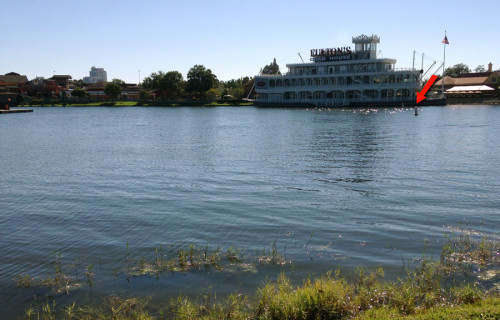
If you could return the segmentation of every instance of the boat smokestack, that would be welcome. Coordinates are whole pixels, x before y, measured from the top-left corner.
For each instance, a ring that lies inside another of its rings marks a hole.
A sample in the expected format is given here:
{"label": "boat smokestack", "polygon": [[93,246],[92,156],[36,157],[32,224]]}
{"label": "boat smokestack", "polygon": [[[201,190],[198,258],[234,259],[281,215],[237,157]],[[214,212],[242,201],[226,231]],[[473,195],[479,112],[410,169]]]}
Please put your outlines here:
{"label": "boat smokestack", "polygon": [[488,72],[492,72],[492,68],[493,70],[492,65],[491,61],[488,65]]}

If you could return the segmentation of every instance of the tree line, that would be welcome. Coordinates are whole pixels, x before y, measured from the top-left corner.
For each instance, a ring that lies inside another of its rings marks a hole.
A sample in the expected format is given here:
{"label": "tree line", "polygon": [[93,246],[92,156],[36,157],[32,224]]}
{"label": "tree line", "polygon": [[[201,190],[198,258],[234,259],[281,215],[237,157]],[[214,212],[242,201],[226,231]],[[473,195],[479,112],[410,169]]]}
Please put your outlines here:
{"label": "tree line", "polygon": [[[247,77],[225,81],[218,80],[216,75],[209,69],[202,65],[195,65],[189,70],[186,81],[180,72],[176,71],[170,71],[166,72],[162,71],[154,72],[143,79],[142,83],[138,84],[142,87],[141,96],[141,100],[159,99],[167,101],[174,101],[179,99],[196,100],[208,100],[212,101],[218,98],[232,100],[240,100],[247,97],[251,94],[253,87],[254,79]],[[125,82],[119,79],[114,79],[110,82],[107,82],[104,89],[104,93],[109,97],[116,98],[122,93],[122,88]],[[74,82],[79,86],[72,91],[72,97],[85,98],[87,94],[83,88],[83,81],[78,80]]]}
{"label": "tree line", "polygon": [[166,100],[174,100],[185,97],[191,99],[215,100],[217,98],[240,100],[250,95],[253,85],[253,79],[247,77],[225,81],[218,80],[216,75],[209,69],[202,65],[195,65],[189,71],[187,75],[187,80],[185,80],[180,72],[176,71],[163,72],[163,71],[154,72],[143,80],[142,85],[143,89],[156,92],[159,98]]}
{"label": "tree line", "polygon": [[[445,71],[445,76],[456,77],[460,75],[460,74],[471,73],[471,70],[468,65],[467,65],[463,63],[458,63],[451,67],[446,68]],[[486,72],[487,70],[484,65],[478,65],[474,70],[475,74],[476,73]]]}

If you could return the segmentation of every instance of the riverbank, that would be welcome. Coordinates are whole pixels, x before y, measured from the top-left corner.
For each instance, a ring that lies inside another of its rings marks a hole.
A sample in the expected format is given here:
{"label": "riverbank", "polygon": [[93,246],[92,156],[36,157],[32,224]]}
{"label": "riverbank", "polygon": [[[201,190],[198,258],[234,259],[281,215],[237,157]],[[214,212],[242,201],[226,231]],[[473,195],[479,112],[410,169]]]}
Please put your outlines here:
{"label": "riverbank", "polygon": [[[404,262],[405,277],[394,280],[384,280],[384,269],[378,268],[368,271],[361,267],[350,273],[345,273],[340,270],[332,271],[322,276],[304,279],[301,284],[294,284],[284,270],[275,281],[267,281],[259,286],[253,293],[236,292],[222,299],[209,289],[201,288],[198,297],[178,296],[167,301],[155,300],[151,292],[149,297],[122,297],[115,295],[109,296],[96,304],[77,305],[76,300],[60,307],[53,296],[47,296],[44,300],[40,299],[25,311],[25,319],[176,319],[389,319],[498,319],[500,315],[500,245],[499,240],[482,238],[478,241],[465,232],[454,232],[446,235],[447,241],[443,246],[439,261],[435,260],[424,252],[421,258],[414,262]],[[179,246],[178,259],[169,260],[169,272],[181,272],[186,274],[200,266],[221,268],[221,259],[224,255],[227,259],[223,269],[242,262],[239,249],[230,248],[225,255],[218,249],[207,253],[208,245],[203,251],[191,246],[187,246],[185,250]],[[70,296],[69,279],[62,274],[60,255],[54,262],[56,273],[54,279],[42,281],[43,285],[62,288]],[[141,259],[140,267],[144,276],[157,274],[157,267],[163,264],[161,247],[153,263]],[[278,267],[283,256],[273,250],[258,259],[260,263],[268,263]],[[91,265],[86,270],[87,285],[92,288],[94,272]],[[30,277],[18,279],[19,288],[32,288]],[[130,255],[127,244],[127,257],[130,269],[139,270],[130,265]]]}
{"label": "riverbank", "polygon": [[211,101],[205,101],[194,100],[190,101],[152,101],[148,102],[136,101],[108,101],[86,102],[78,103],[80,102],[66,103],[59,102],[40,104],[32,104],[28,106],[49,107],[110,107],[114,106],[119,107],[141,106],[145,107],[149,106],[158,107],[171,107],[194,106],[208,107],[227,106],[254,106],[253,102],[249,101]]}
{"label": "riverbank", "polygon": [[34,112],[33,111],[33,109],[19,109],[15,108],[17,109],[8,109],[6,110],[0,109],[0,114],[18,113]]}
{"label": "riverbank", "polygon": [[469,98],[447,98],[446,104],[449,105],[500,105],[500,97],[498,98],[485,99]]}
{"label": "riverbank", "polygon": [[[25,319],[178,319],[186,320],[193,319],[327,319],[500,319],[500,297],[486,295],[471,286],[455,287],[444,292],[438,288],[423,291],[419,288],[411,287],[410,282],[399,286],[378,282],[372,275],[358,279],[358,284],[347,284],[344,279],[329,274],[321,278],[305,281],[302,286],[294,287],[284,275],[276,281],[265,284],[252,296],[235,293],[222,301],[212,304],[213,299],[217,300],[215,295],[205,294],[195,301],[184,296],[168,301],[158,309],[151,309],[147,298],[109,296],[102,305],[89,305],[79,306],[74,303],[64,308],[57,308],[55,303],[48,302],[26,310]],[[423,301],[419,305],[414,301]]]}

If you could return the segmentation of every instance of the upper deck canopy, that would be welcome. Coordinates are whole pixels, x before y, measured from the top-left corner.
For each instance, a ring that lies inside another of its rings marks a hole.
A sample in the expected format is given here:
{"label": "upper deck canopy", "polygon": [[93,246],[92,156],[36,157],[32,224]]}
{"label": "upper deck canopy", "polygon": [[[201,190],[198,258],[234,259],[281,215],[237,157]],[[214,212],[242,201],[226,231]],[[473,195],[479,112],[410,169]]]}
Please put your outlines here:
{"label": "upper deck canopy", "polygon": [[377,44],[380,43],[380,37],[376,35],[367,36],[367,35],[362,34],[362,35],[355,37],[352,38],[352,41],[355,45],[355,51],[358,52],[367,51],[376,52],[377,48]]}

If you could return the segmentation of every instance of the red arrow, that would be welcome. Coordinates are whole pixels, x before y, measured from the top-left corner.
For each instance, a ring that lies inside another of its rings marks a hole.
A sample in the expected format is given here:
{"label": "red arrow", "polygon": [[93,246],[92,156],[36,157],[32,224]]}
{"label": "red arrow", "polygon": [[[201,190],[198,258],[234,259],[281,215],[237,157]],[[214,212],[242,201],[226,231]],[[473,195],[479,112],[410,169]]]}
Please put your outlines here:
{"label": "red arrow", "polygon": [[437,79],[437,77],[436,75],[432,75],[431,77],[420,92],[417,92],[417,96],[416,101],[417,104],[423,100],[426,99],[425,95],[430,88]]}

